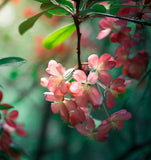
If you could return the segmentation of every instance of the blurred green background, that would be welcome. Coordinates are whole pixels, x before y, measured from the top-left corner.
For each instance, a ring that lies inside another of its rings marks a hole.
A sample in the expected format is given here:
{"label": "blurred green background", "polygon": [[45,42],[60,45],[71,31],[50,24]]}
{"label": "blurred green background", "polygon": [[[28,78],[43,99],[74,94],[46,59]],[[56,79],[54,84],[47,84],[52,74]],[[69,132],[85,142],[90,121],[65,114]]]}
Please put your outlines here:
{"label": "blurred green background", "polygon": [[[20,0],[19,4],[15,5],[10,0],[4,7],[0,9],[0,58],[11,56],[17,56],[26,59],[26,63],[22,65],[6,66],[0,67],[0,83],[4,96],[3,102],[6,102],[14,105],[19,112],[19,116],[18,121],[24,123],[24,127],[28,133],[27,137],[23,138],[13,135],[15,142],[21,146],[29,156],[23,156],[21,160],[103,160],[151,160],[151,84],[150,82],[151,78],[150,71],[147,77],[145,85],[141,88],[137,88],[138,81],[129,86],[126,93],[120,98],[116,100],[115,112],[123,108],[124,108],[132,113],[132,119],[124,123],[125,125],[124,129],[120,131],[112,131],[107,142],[99,142],[85,138],[74,129],[68,126],[61,119],[59,115],[52,114],[49,103],[45,101],[43,93],[48,90],[40,85],[40,78],[46,75],[45,70],[50,59],[54,59],[58,62],[62,63],[66,68],[77,65],[76,56],[76,39],[75,35],[66,40],[62,46],[51,50],[45,50],[42,46],[41,42],[44,37],[61,26],[72,22],[72,18],[60,17],[53,17],[51,20],[43,16],[36,22],[35,26],[22,36],[18,33],[18,27],[21,22],[35,13],[39,12],[39,4],[33,1]],[[113,56],[118,44],[111,44],[108,37],[102,40],[97,40],[96,38],[99,31],[98,23],[100,19],[92,19],[81,25],[81,29],[83,34],[82,41],[82,61],[87,61],[87,57],[91,54],[96,54],[100,55],[104,53],[109,53]],[[144,31],[147,33],[146,42],[146,48],[150,53],[151,47],[151,29],[147,26]],[[115,68],[110,72],[114,79],[121,74],[121,68]],[[151,66],[149,63],[148,70],[149,70]]]}

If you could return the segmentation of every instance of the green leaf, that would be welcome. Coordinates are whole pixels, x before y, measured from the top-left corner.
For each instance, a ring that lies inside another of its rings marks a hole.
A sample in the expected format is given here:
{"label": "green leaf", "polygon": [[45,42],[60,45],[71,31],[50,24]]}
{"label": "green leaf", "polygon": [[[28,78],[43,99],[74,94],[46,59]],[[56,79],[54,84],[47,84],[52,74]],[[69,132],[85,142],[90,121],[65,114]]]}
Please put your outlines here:
{"label": "green leaf", "polygon": [[47,11],[44,11],[26,20],[19,25],[19,32],[21,35],[25,33],[25,32],[31,28],[32,28],[32,27],[39,18],[41,15],[42,17],[42,13],[43,14]]}
{"label": "green leaf", "polygon": [[71,10],[74,10],[73,5],[70,1],[66,0],[56,0],[58,3],[66,7]]}
{"label": "green leaf", "polygon": [[40,7],[42,9],[48,9],[50,10],[46,12],[47,15],[51,15],[49,14],[54,15],[63,15],[68,14],[68,11],[67,11],[63,8],[58,5],[54,5],[54,4],[50,2],[51,3],[42,3]]}
{"label": "green leaf", "polygon": [[72,13],[73,15],[72,11],[74,10],[73,5],[72,3],[66,0],[50,0],[54,5],[58,6],[63,9],[67,11],[67,12],[71,14]]}
{"label": "green leaf", "polygon": [[5,66],[12,65],[19,65],[26,62],[26,60],[19,57],[6,57],[8,58],[4,58],[0,59],[0,66],[4,66],[5,64]]}
{"label": "green leaf", "polygon": [[56,8],[58,9],[53,9],[46,12],[47,13],[55,15],[59,15],[57,16],[61,15],[64,15],[69,13],[65,10],[61,8]]}
{"label": "green leaf", "polygon": [[47,12],[45,13],[44,13],[47,18],[52,18],[53,16],[53,15]]}
{"label": "green leaf", "polygon": [[1,104],[0,105],[0,110],[6,110],[14,108],[13,106],[8,106]]}
{"label": "green leaf", "polygon": [[75,24],[72,24],[65,26],[57,30],[49,35],[43,42],[44,47],[47,49],[51,49],[59,45],[63,42],[74,32],[76,27],[75,28]]}
{"label": "green leaf", "polygon": [[93,6],[92,9],[95,13],[96,12],[106,13],[106,8],[102,5],[97,4]]}
{"label": "green leaf", "polygon": [[[93,6],[94,4],[99,3],[102,1],[106,1],[104,0],[88,0],[87,5],[89,7]],[[109,0],[107,0],[107,1],[108,1]]]}

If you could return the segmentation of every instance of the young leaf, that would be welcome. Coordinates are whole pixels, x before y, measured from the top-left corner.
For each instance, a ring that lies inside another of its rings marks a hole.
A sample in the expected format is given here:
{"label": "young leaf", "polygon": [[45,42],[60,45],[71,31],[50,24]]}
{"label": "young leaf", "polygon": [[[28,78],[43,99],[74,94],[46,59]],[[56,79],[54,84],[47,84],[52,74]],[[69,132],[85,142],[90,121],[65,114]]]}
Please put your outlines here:
{"label": "young leaf", "polygon": [[19,32],[21,35],[25,33],[28,29],[32,28],[32,27],[38,19],[41,15],[42,17],[42,13],[43,14],[47,11],[44,11],[34,16],[29,18],[30,19],[25,20],[24,22],[19,25]]}
{"label": "young leaf", "polygon": [[64,15],[69,13],[65,10],[61,8],[56,8],[58,9],[53,9],[46,12],[47,13],[55,15],[59,15],[57,16],[61,15]]}
{"label": "young leaf", "polygon": [[7,110],[13,108],[13,106],[8,106],[1,104],[0,105],[0,110]]}
{"label": "young leaf", "polygon": [[96,12],[106,13],[106,8],[102,5],[97,4],[93,6],[92,9],[95,13]]}
{"label": "young leaf", "polygon": [[47,49],[51,49],[59,45],[67,39],[75,30],[75,24],[72,24],[65,26],[57,30],[49,35],[43,42],[44,47]]}
{"label": "young leaf", "polygon": [[25,63],[25,59],[23,59],[19,57],[6,57],[8,58],[4,58],[0,59],[0,66],[8,65],[6,66],[11,65],[15,65],[13,64],[17,65],[20,64]]}

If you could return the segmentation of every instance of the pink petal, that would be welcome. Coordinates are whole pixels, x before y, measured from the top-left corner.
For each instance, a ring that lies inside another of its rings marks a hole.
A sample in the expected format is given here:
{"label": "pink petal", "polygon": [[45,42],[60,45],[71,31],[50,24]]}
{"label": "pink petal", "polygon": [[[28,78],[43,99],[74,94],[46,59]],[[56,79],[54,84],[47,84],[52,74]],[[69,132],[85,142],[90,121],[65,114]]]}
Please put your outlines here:
{"label": "pink petal", "polygon": [[86,127],[91,131],[93,131],[95,128],[95,124],[92,118],[88,117],[87,118],[86,123]]}
{"label": "pink petal", "polygon": [[106,86],[109,86],[111,81],[111,77],[109,73],[103,71],[102,70],[99,74],[100,79],[102,83]]}
{"label": "pink petal", "polygon": [[102,135],[98,133],[96,135],[96,140],[99,140],[97,141],[103,142],[107,140],[107,136],[110,134]]}
{"label": "pink petal", "polygon": [[87,81],[91,83],[91,84],[95,84],[97,82],[98,78],[98,74],[95,72],[90,72],[88,76]]}
{"label": "pink petal", "polygon": [[58,71],[59,75],[64,75],[65,71],[65,69],[59,62],[56,67],[57,71]]}
{"label": "pink petal", "polygon": [[101,122],[101,126],[100,124],[97,129],[100,135],[102,135],[106,134],[110,131],[111,127],[111,126],[108,122],[108,120],[105,120]]}
{"label": "pink petal", "polygon": [[114,113],[114,114],[111,115],[112,118],[113,116],[115,120],[120,121],[124,121],[129,120],[132,116],[130,112],[128,112],[124,109],[123,109],[119,111]]}
{"label": "pink petal", "polygon": [[17,110],[15,110],[11,111],[8,115],[8,117],[10,120],[14,120],[17,119],[18,115],[19,114]]}
{"label": "pink petal", "polygon": [[47,87],[50,92],[54,92],[56,89],[59,83],[57,80],[57,77],[51,77],[53,76],[49,77],[48,83]]}
{"label": "pink petal", "polygon": [[101,57],[99,59],[99,63],[106,62],[104,61],[109,61],[111,59],[111,55],[106,53],[106,54],[101,55]]}
{"label": "pink petal", "polygon": [[69,88],[69,91],[75,96],[82,96],[83,94],[82,87],[80,82],[72,82]]}
{"label": "pink petal", "polygon": [[64,120],[68,122],[69,120],[69,113],[67,109],[63,103],[61,110],[60,111],[61,116],[63,119]]}
{"label": "pink petal", "polygon": [[9,119],[5,119],[7,124],[12,127],[15,128],[16,127],[16,123],[13,121]]}
{"label": "pink petal", "polygon": [[77,114],[76,115],[73,111],[71,114],[70,112],[70,123],[74,126],[78,123],[78,119]]}
{"label": "pink petal", "polygon": [[77,124],[75,127],[79,133],[80,133],[85,136],[88,136],[89,132],[83,124]]}
{"label": "pink petal", "polygon": [[91,87],[91,90],[89,94],[88,93],[89,99],[91,103],[95,110],[96,108],[97,110],[98,105],[102,104],[102,99],[103,101],[102,97],[101,97],[99,92],[95,87]]}
{"label": "pink petal", "polygon": [[81,96],[77,96],[76,95],[75,100],[78,106],[85,107],[87,107],[88,97],[86,93],[85,95]]}
{"label": "pink petal", "polygon": [[85,111],[83,111],[78,107],[75,111],[76,114],[79,120],[79,121],[84,122],[85,122],[86,118],[84,112]]}
{"label": "pink petal", "polygon": [[98,55],[94,54],[93,54],[89,56],[88,59],[88,64],[90,68],[96,69],[98,65]]}
{"label": "pink petal", "polygon": [[47,73],[53,76],[56,76],[63,75],[65,71],[65,69],[61,64],[56,62],[57,61],[51,60],[50,59],[48,66],[47,70],[46,68]]}
{"label": "pink petal", "polygon": [[116,62],[114,60],[110,61],[112,60],[108,61],[105,61],[102,66],[103,70],[110,70],[114,68],[116,64]]}
{"label": "pink petal", "polygon": [[51,109],[54,114],[58,114],[60,109],[59,106],[59,104],[57,103],[52,103],[51,105]]}
{"label": "pink petal", "polygon": [[125,81],[125,80],[121,78],[117,78],[115,79],[111,82],[112,89],[113,88],[118,88],[116,87],[126,86],[124,85]]}
{"label": "pink petal", "polygon": [[50,102],[56,101],[57,100],[53,92],[46,92],[44,93],[45,95],[45,99]]}
{"label": "pink petal", "polygon": [[0,101],[1,103],[3,96],[3,94],[0,90]]}
{"label": "pink petal", "polygon": [[123,129],[124,125],[124,123],[123,122],[119,122],[118,124],[118,128],[119,130]]}
{"label": "pink petal", "polygon": [[66,94],[68,89],[66,84],[65,81],[61,81],[58,87],[58,89],[60,89],[62,93]]}
{"label": "pink petal", "polygon": [[42,79],[41,77],[40,83],[43,87],[47,87],[48,83],[48,78],[44,77]]}
{"label": "pink petal", "polygon": [[55,60],[50,60],[48,64],[48,68],[46,70],[47,73],[51,75],[56,76],[58,75],[58,73],[56,69],[57,63]]}
{"label": "pink petal", "polygon": [[110,28],[106,28],[108,29],[102,30],[100,31],[97,37],[97,39],[102,39],[109,35],[111,33],[111,29]]}
{"label": "pink petal", "polygon": [[106,94],[107,95],[105,101],[106,106],[109,110],[110,109],[114,108],[115,104],[115,101],[113,96],[111,92],[107,91]]}
{"label": "pink petal", "polygon": [[22,137],[27,136],[27,133],[24,129],[20,128],[16,128],[16,133],[20,136],[24,136]]}
{"label": "pink petal", "polygon": [[64,103],[66,107],[69,111],[76,110],[77,109],[77,105],[76,105],[75,101],[69,99],[65,99],[65,102]]}
{"label": "pink petal", "polygon": [[76,70],[73,74],[73,76],[72,76],[74,80],[75,80],[79,82],[86,82],[86,77],[87,79],[85,72],[81,70]]}

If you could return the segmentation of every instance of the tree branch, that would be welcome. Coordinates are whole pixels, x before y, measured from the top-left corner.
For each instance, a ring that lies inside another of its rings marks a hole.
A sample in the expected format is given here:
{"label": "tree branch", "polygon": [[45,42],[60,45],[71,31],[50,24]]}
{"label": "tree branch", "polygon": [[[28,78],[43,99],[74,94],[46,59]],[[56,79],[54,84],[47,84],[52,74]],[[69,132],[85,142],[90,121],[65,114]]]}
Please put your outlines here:
{"label": "tree branch", "polygon": [[80,58],[81,54],[81,43],[80,45],[81,40],[80,25],[79,14],[80,0],[77,0],[76,3],[76,13],[77,14],[73,15],[73,19],[76,27],[77,35],[77,49],[78,63],[78,68],[81,69],[82,69],[81,64],[81,56]]}
{"label": "tree branch", "polygon": [[143,25],[151,26],[151,23],[145,22],[144,22],[137,20],[125,17],[121,17],[114,15],[107,14],[103,13],[97,13],[99,14],[91,15],[87,15],[84,19],[84,21],[88,19],[88,18],[92,18],[103,17],[110,17],[119,19],[128,21]]}
{"label": "tree branch", "polygon": [[133,153],[141,149],[150,145],[151,145],[151,139],[149,140],[148,140],[139,144],[136,144],[126,151],[123,155],[116,159],[117,160],[124,160],[125,159]]}

